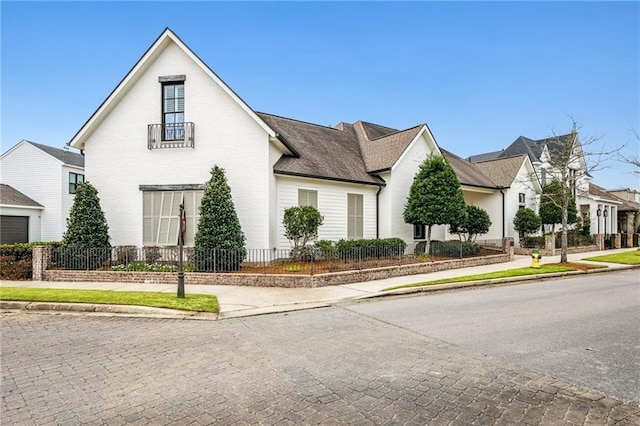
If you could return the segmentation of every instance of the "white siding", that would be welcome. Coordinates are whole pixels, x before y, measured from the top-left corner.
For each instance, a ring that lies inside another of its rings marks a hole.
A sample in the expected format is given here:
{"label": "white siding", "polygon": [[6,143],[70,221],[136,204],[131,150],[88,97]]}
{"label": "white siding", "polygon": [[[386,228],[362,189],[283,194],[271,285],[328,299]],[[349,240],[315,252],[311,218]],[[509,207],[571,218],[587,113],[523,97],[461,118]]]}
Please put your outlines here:
{"label": "white siding", "polygon": [[43,210],[41,209],[14,207],[0,207],[0,215],[5,216],[23,216],[29,217],[29,229],[28,242],[35,242],[44,241],[41,235],[41,217]]}
{"label": "white siding", "polygon": [[290,244],[284,235],[284,227],[282,223],[285,209],[294,206],[298,206],[298,189],[314,190],[318,192],[318,209],[325,219],[320,229],[318,239],[323,239],[336,241],[347,238],[347,194],[363,194],[364,226],[363,238],[376,238],[376,197],[377,187],[368,185],[362,185],[322,180],[284,176],[278,175],[277,179],[278,187],[278,238],[277,247],[283,249],[289,248]]}
{"label": "white siding", "polygon": [[413,225],[404,223],[403,214],[410,188],[422,162],[433,152],[433,142],[427,140],[428,135],[424,132],[406,151],[391,171],[380,175],[387,183],[380,193],[380,238],[398,237],[409,243],[413,243]]}
{"label": "white siding", "polygon": [[78,173],[83,173],[82,168],[71,168],[66,166],[60,161],[28,143],[24,142],[18,145],[4,155],[0,161],[1,176],[0,181],[5,184],[9,185],[46,207],[41,212],[40,224],[41,228],[40,237],[41,241],[60,241],[66,229],[66,222],[74,196],[68,193],[68,171],[72,170]]}
{"label": "white siding", "polygon": [[[488,233],[476,237],[481,240],[486,240],[501,239],[503,236],[503,228],[502,195],[499,190],[478,191],[465,188],[463,193],[466,204],[471,205],[484,209],[488,214],[492,223]],[[457,235],[452,237],[448,232],[447,226],[447,239],[458,239]],[[516,203],[517,201],[517,193],[516,195]]]}
{"label": "white siding", "polygon": [[[235,206],[246,238],[247,248],[268,248],[271,244],[270,196],[274,186],[272,172],[274,154],[270,147],[267,133],[193,61],[176,44],[170,43],[133,86],[86,142],[86,178],[98,189],[109,226],[112,245],[142,244],[142,192],[139,185],[201,184],[209,179],[211,169],[216,164],[225,169]],[[185,121],[195,123],[195,148],[147,149],[147,125],[161,122],[161,85],[158,81],[159,76],[186,74],[185,89]]]}

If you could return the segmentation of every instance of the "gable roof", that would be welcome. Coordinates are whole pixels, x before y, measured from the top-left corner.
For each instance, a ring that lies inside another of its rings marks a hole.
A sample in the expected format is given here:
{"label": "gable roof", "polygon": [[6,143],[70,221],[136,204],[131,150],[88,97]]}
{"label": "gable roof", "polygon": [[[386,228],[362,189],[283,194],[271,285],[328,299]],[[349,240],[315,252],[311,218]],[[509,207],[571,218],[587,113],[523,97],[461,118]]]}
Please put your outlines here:
{"label": "gable roof", "polygon": [[3,159],[8,154],[20,146],[26,144],[30,145],[38,149],[66,165],[84,168],[84,156],[78,153],[33,142],[26,140],[22,140],[3,154],[2,155]]}
{"label": "gable roof", "polygon": [[264,113],[256,113],[263,120],[288,142],[299,153],[299,157],[284,155],[274,165],[274,173],[350,182],[378,185],[384,185],[383,180],[368,173],[361,155],[358,141],[353,132],[300,121]]}
{"label": "gable roof", "polygon": [[512,157],[518,155],[527,154],[530,158],[532,162],[540,162],[541,157],[544,147],[546,146],[550,153],[559,152],[566,143],[570,142],[572,138],[575,138],[575,133],[571,134],[561,135],[543,139],[535,140],[530,139],[523,136],[518,137],[515,141],[500,154],[499,158]]}
{"label": "gable roof", "polygon": [[28,143],[33,146],[41,150],[57,159],[61,161],[65,164],[84,168],[84,156],[78,153],[45,145],[25,140],[24,142]]}
{"label": "gable roof", "polygon": [[150,66],[171,43],[176,45],[199,66],[216,83],[252,118],[272,137],[272,141],[278,144],[283,151],[292,155],[284,144],[280,144],[275,131],[259,118],[255,112],[210,68],[171,30],[167,27],[147,50],[116,87],[78,131],[68,143],[68,145],[81,149],[88,138],[109,113],[119,102]]}
{"label": "gable roof", "polygon": [[497,184],[489,177],[482,172],[475,164],[464,159],[446,150],[441,148],[441,152],[455,171],[461,185],[465,185],[477,187],[481,187],[495,189],[500,189],[504,187]]}
{"label": "gable roof", "polygon": [[526,160],[527,156],[523,154],[523,155],[480,162],[475,162],[475,165],[496,184],[503,187],[510,187],[516,178],[523,164]]}
{"label": "gable roof", "polygon": [[368,173],[383,171],[391,169],[408,147],[418,135],[425,125],[419,125],[409,129],[398,131],[372,139],[359,139],[360,148]]}
{"label": "gable roof", "polygon": [[40,208],[44,208],[44,206],[12,187],[12,186],[4,184],[0,184],[0,205],[11,206],[29,207]]}

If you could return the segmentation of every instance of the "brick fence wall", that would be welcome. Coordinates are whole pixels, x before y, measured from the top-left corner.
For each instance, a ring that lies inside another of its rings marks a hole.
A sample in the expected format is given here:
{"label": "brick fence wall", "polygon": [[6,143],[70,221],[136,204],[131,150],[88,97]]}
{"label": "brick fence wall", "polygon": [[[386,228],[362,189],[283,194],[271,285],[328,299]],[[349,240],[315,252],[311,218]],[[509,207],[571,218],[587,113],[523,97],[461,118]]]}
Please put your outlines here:
{"label": "brick fence wall", "polygon": [[[445,270],[507,262],[513,259],[513,246],[510,253],[495,255],[388,267],[313,275],[252,274],[214,273],[190,272],[185,273],[185,285],[228,285],[274,287],[297,288],[308,287],[308,288],[368,281],[400,276],[420,274]],[[142,272],[106,271],[43,270],[40,279],[46,281],[105,282],[152,283],[160,283],[173,284],[177,282],[177,273]]]}

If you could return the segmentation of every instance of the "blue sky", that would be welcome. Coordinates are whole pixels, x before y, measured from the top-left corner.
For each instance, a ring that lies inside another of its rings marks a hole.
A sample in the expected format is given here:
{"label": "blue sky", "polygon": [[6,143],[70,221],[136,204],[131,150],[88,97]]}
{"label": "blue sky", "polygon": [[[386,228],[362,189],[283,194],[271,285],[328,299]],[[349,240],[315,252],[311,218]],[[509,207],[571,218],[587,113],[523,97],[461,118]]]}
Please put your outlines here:
{"label": "blue sky", "polygon": [[[1,143],[3,152],[23,139],[60,147],[67,143],[167,25],[237,93],[255,110],[326,125],[363,120],[401,129],[427,122],[439,145],[463,157],[506,147],[520,135],[536,139],[570,131],[572,116],[581,127],[582,137],[602,136],[593,149],[607,149],[627,144],[626,154],[638,155],[638,146],[631,129],[640,130],[640,3],[632,2],[156,2],[1,2]],[[611,160],[607,169],[593,172],[598,184],[607,187],[640,187],[638,177],[630,175],[631,166]]]}

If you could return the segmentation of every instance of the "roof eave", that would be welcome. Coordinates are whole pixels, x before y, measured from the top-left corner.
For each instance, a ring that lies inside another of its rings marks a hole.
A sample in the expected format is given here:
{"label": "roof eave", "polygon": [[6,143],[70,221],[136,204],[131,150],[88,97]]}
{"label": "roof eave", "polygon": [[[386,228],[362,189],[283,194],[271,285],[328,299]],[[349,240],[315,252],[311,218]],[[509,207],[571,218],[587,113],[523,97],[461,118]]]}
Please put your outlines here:
{"label": "roof eave", "polygon": [[386,186],[386,182],[378,182],[380,183],[355,180],[342,178],[332,177],[323,176],[310,174],[278,170],[274,170],[274,174],[278,174],[280,175],[300,177],[338,182],[351,183],[367,185],[374,186]]}

